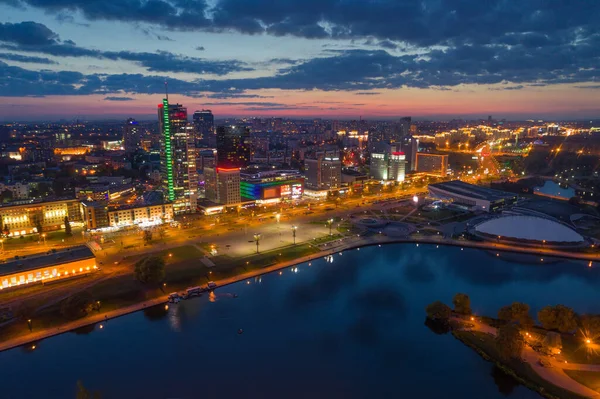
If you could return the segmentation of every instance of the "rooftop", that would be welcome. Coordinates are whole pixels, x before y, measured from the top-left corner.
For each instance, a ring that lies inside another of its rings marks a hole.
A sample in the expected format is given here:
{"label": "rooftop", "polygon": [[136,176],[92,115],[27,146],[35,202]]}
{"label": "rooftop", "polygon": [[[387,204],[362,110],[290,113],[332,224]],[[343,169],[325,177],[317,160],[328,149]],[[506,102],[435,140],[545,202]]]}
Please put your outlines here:
{"label": "rooftop", "polygon": [[516,197],[516,194],[502,191],[474,185],[457,180],[454,181],[431,184],[428,186],[435,189],[435,188],[459,195],[462,195],[489,201],[495,201],[505,199],[510,199]]}
{"label": "rooftop", "polygon": [[17,272],[21,272],[39,269],[45,267],[63,264],[86,259],[95,258],[94,254],[89,247],[83,245],[81,246],[73,247],[51,253],[44,253],[21,257],[4,263],[0,263],[0,276],[10,275]]}

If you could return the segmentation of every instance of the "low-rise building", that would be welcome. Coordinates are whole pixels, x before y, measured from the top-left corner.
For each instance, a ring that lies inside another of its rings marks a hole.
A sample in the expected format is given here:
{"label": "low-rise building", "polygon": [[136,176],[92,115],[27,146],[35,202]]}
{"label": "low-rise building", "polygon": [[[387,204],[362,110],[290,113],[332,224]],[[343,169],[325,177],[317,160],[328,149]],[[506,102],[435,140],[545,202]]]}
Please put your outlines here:
{"label": "low-rise building", "polygon": [[425,173],[437,176],[446,176],[448,168],[448,155],[444,154],[416,153],[416,166],[415,170],[420,173]]}
{"label": "low-rise building", "polygon": [[97,270],[95,255],[87,246],[78,246],[49,253],[36,254],[19,258],[4,263],[0,263],[0,290],[21,286],[70,278],[81,275],[91,273]]}
{"label": "low-rise building", "polygon": [[28,201],[26,203],[14,204],[9,204],[0,206],[0,216],[3,230],[9,231],[8,236],[18,236],[30,234],[38,232],[37,226],[40,224],[44,231],[50,231],[63,229],[65,217],[71,222],[81,222],[82,218],[79,200],[75,199],[63,199],[65,200],[45,201],[38,201],[40,202]]}
{"label": "low-rise building", "polygon": [[121,227],[137,225],[144,227],[145,226],[157,225],[173,221],[174,210],[173,212],[173,204],[169,203],[165,204],[149,205],[133,205],[110,210],[108,210],[108,223],[110,227]]}
{"label": "low-rise building", "polygon": [[304,187],[304,179],[301,173],[295,170],[271,170],[269,171],[261,171],[252,173],[247,171],[241,173],[241,180],[240,184],[241,196],[243,200],[266,201],[278,201],[288,199],[301,199]]}
{"label": "low-rise building", "polygon": [[467,206],[474,210],[490,212],[499,210],[506,206],[514,204],[518,198],[516,194],[474,185],[457,180],[432,184],[428,186],[430,196],[441,199],[450,200],[458,204]]}

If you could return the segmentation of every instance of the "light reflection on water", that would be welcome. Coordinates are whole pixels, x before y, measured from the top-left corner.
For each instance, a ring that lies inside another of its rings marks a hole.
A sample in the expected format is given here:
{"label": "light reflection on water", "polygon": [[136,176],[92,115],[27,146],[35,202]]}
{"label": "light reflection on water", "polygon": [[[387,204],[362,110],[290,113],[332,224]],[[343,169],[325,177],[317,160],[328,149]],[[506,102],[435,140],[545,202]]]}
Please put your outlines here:
{"label": "light reflection on water", "polygon": [[[167,310],[163,305],[107,322],[105,328],[54,337],[39,343],[34,351],[17,350],[0,353],[0,363],[12,365],[4,369],[0,379],[14,382],[3,386],[3,398],[38,397],[72,398],[76,380],[82,380],[89,389],[103,391],[103,397],[197,398],[199,385],[205,397],[240,397],[285,398],[449,397],[472,397],[473,392],[486,399],[538,397],[500,372],[437,326],[425,323],[425,306],[437,299],[449,303],[456,292],[469,293],[475,313],[494,315],[501,306],[517,301],[530,304],[534,313],[545,305],[562,303],[580,312],[600,313],[599,293],[600,272],[586,263],[556,260],[540,263],[538,258],[475,250],[422,245],[390,245],[353,251],[346,256],[334,255],[336,262],[321,258],[274,273],[220,288],[199,298],[170,305]],[[27,375],[36,375],[39,384],[26,384]]]}

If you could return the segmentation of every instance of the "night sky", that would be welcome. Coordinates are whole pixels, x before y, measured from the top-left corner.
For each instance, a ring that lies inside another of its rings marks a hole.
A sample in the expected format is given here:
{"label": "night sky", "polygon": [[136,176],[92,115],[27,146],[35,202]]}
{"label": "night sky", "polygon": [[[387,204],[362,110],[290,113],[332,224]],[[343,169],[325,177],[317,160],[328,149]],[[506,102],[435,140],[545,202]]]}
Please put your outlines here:
{"label": "night sky", "polygon": [[590,119],[600,117],[600,82],[597,67],[600,63],[600,0],[183,0],[0,0],[0,120],[33,119],[139,117],[154,115],[164,92],[164,80],[168,80],[171,100],[186,104],[190,110],[209,108],[218,116],[265,116],[366,118],[412,116],[424,118],[493,117],[512,119],[545,118]]}

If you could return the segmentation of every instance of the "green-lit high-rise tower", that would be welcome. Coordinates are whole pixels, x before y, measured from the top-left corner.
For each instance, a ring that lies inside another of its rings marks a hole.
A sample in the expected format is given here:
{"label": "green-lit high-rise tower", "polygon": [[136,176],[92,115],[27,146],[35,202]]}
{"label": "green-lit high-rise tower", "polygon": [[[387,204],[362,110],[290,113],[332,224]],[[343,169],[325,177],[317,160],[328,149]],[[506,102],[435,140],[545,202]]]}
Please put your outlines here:
{"label": "green-lit high-rise tower", "polygon": [[179,104],[169,104],[167,96],[159,106],[158,114],[160,131],[162,135],[161,158],[162,188],[166,198],[173,203],[175,213],[196,212],[198,184],[198,175],[196,170],[194,136],[194,129],[187,119],[187,109]]}

